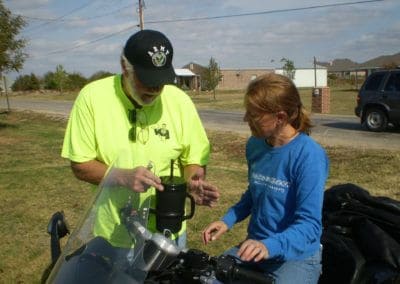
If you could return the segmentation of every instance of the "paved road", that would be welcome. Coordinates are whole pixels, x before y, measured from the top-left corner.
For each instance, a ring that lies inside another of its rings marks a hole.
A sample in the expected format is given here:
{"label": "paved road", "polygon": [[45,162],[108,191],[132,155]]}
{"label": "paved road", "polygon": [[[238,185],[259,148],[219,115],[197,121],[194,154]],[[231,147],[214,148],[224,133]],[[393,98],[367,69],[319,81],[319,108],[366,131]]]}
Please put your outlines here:
{"label": "paved road", "polygon": [[[319,142],[325,145],[335,145],[354,146],[358,148],[368,148],[385,149],[400,150],[400,130],[390,129],[387,132],[377,133],[367,131],[362,128],[357,117],[353,116],[323,115],[321,114],[313,114],[312,119],[315,126],[312,131],[312,136]],[[245,135],[250,135],[247,125],[243,122],[243,113],[234,111],[200,110],[199,114],[206,128],[218,130],[230,131]],[[11,109],[24,110],[46,113],[67,118],[72,106],[72,101],[60,101],[35,99],[24,97],[11,97],[9,100]],[[7,105],[3,95],[0,99],[0,108],[5,108]]]}

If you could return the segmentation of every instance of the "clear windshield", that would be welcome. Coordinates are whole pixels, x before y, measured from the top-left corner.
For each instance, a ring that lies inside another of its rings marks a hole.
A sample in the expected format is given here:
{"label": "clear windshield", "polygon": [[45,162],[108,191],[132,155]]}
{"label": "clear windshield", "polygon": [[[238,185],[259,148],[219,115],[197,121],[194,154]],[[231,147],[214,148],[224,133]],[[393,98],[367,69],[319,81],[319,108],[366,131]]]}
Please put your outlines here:
{"label": "clear windshield", "polygon": [[139,194],[127,188],[119,186],[115,179],[120,171],[127,171],[126,164],[123,156],[112,164],[99,187],[98,193],[86,214],[69,239],[63,250],[62,254],[55,265],[48,279],[48,283],[143,283],[147,273],[151,269],[148,258],[145,262],[143,251],[148,240],[155,237],[146,229],[151,198],[151,192]]}

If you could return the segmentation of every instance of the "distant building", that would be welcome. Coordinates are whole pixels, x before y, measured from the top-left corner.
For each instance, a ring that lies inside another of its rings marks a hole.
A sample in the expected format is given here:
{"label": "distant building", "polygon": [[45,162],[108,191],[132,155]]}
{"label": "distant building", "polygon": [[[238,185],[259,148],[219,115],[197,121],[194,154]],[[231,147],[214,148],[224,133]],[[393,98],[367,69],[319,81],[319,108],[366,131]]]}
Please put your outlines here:
{"label": "distant building", "polygon": [[200,89],[200,75],[198,75],[194,73],[190,70],[185,68],[180,68],[182,69],[174,69],[176,76],[176,82],[177,86],[178,86],[184,90],[192,90],[199,91]]}
{"label": "distant building", "polygon": [[[315,87],[313,86],[322,87],[327,87],[327,68],[322,66],[317,65],[316,69],[309,67],[311,68],[296,68],[295,71],[293,81],[298,88],[309,87]],[[282,69],[275,69],[275,73],[279,74],[283,74],[286,72]]]}
{"label": "distant building", "polygon": [[261,68],[257,68],[253,69],[247,68],[249,69],[220,69],[222,77],[220,82],[217,88],[219,90],[240,90],[240,89],[244,90],[247,86],[251,80],[253,80],[259,76],[269,73],[274,72],[274,69]]}
{"label": "distant building", "polygon": [[[245,69],[221,69],[222,77],[221,81],[217,89],[220,90],[243,90],[248,86],[249,82],[260,76],[269,73],[285,74],[283,69],[255,68],[256,69],[247,68]],[[315,81],[318,87],[327,87],[327,68],[322,66],[318,66],[314,71],[314,68],[296,68],[293,80],[297,87],[315,87]]]}
{"label": "distant building", "polygon": [[198,81],[198,89],[195,90],[199,90],[204,88],[201,87],[205,85],[204,84],[202,78],[204,73],[207,69],[207,67],[205,67],[199,64],[192,62],[191,62],[181,67],[184,69],[188,69],[199,77],[197,77]]}
{"label": "distant building", "polygon": [[[249,83],[249,82],[262,75],[269,73],[283,74],[284,73],[283,69],[263,68],[242,68],[232,69],[226,68],[228,69],[220,69],[222,77],[217,87],[217,90],[245,90]],[[297,87],[314,87],[315,83],[315,76],[316,78],[316,85],[319,87],[327,87],[327,67],[317,65],[316,70],[312,67],[306,68],[296,68],[295,73],[294,80],[293,80]],[[203,86],[202,81],[202,75],[207,68],[201,65],[192,62],[184,66],[183,69],[188,69],[198,76],[197,79],[200,85]],[[182,75],[181,78],[185,78]]]}

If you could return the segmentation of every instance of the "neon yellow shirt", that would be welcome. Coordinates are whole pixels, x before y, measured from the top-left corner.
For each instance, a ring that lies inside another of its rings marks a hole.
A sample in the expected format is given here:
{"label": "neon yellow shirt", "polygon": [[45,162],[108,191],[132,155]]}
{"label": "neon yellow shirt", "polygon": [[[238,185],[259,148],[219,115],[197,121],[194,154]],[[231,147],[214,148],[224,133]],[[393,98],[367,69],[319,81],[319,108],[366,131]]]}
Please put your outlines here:
{"label": "neon yellow shirt", "polygon": [[[170,172],[170,160],[179,160],[182,166],[191,164],[206,165],[208,162],[210,147],[206,134],[194,105],[191,100],[183,91],[172,85],[166,85],[157,99],[150,105],[137,110],[136,129],[136,142],[132,142],[129,138],[129,131],[134,126],[129,119],[129,113],[134,107],[123,91],[121,83],[121,75],[115,75],[89,84],[82,89],[75,102],[71,112],[66,131],[61,156],[75,162],[84,162],[96,159],[109,166],[118,158],[120,162],[118,166],[122,168],[133,168],[139,166],[146,166],[151,160],[154,165],[153,171],[159,176],[168,176]],[[97,212],[98,216],[95,228],[95,234],[105,237],[115,246],[126,246],[125,240],[127,237],[125,228],[120,224],[119,211],[126,203],[131,192],[125,189],[112,191]],[[150,214],[148,227],[152,232],[156,231],[154,214]],[[141,194],[141,199],[154,196],[154,188],[146,193]],[[184,223],[182,229],[177,235],[179,235],[187,229]],[[181,171],[175,171],[175,175],[182,175]],[[152,203],[154,207],[154,197]]]}

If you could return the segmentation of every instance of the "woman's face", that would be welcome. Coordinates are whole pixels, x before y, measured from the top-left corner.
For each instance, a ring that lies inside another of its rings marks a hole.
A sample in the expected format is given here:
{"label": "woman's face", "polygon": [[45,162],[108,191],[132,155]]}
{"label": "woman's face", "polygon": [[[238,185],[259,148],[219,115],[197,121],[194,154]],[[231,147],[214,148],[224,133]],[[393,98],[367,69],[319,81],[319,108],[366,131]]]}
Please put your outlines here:
{"label": "woman's face", "polygon": [[277,123],[278,119],[275,113],[265,113],[257,112],[250,107],[246,111],[244,118],[244,121],[247,122],[251,131],[253,136],[261,138],[267,138],[271,137],[276,134],[277,128]]}

